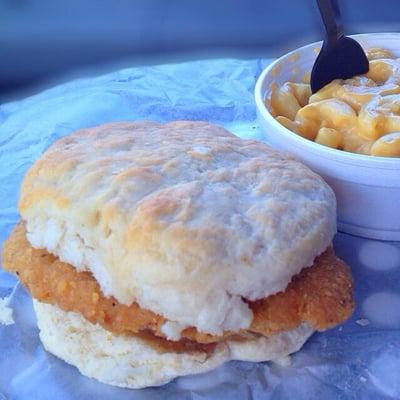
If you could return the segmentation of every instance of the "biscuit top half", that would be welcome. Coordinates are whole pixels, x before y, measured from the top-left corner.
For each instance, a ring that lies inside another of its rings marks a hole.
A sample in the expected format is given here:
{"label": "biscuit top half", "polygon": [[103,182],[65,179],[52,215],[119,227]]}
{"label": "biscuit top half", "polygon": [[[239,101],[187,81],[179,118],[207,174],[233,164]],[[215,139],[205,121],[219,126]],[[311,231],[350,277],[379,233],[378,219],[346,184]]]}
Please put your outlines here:
{"label": "biscuit top half", "polygon": [[241,139],[220,127],[201,122],[176,122],[163,125],[155,122],[122,122],[81,130],[54,143],[28,172],[22,184],[19,209],[28,231],[27,237],[33,247],[44,248],[81,271],[91,271],[106,295],[115,297],[120,303],[129,304],[134,302],[167,318],[171,327],[179,330],[192,325],[200,331],[214,334],[248,328],[252,319],[252,313],[245,300],[256,300],[284,290],[294,275],[307,266],[330,245],[336,229],[336,204],[333,192],[322,179],[300,163],[260,142]]}

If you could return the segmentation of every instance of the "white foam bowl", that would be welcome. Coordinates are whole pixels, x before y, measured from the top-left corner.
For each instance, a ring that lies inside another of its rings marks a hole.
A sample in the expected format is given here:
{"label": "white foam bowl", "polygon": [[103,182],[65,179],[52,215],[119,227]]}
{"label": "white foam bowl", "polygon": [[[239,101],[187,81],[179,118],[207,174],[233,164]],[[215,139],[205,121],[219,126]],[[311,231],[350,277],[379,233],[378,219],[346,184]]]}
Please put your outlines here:
{"label": "white foam bowl", "polygon": [[[379,157],[356,154],[326,147],[305,139],[289,130],[276,121],[267,108],[264,102],[270,96],[273,84],[281,85],[288,81],[297,82],[302,82],[304,75],[310,72],[322,43],[318,42],[302,47],[291,52],[278,59],[267,67],[258,78],[255,89],[255,98],[260,126],[263,130],[269,143],[275,147],[291,153],[324,178],[333,189],[337,197],[338,227],[340,231],[364,237],[383,240],[400,241],[400,158]],[[374,47],[382,47],[388,49],[400,57],[400,33],[375,33],[356,35],[352,36],[366,49]]]}

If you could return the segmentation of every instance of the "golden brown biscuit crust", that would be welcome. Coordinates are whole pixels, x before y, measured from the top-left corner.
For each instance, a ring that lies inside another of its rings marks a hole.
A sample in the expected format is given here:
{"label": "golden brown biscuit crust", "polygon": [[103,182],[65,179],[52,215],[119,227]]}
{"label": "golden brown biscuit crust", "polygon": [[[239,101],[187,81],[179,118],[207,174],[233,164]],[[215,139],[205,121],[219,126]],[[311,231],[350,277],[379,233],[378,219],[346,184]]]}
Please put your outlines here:
{"label": "golden brown biscuit crust", "polygon": [[19,209],[27,228],[29,242],[36,248],[43,248],[81,271],[91,272],[106,296],[113,296],[119,303],[128,305],[134,302],[185,327],[195,327],[201,331],[216,335],[249,328],[253,315],[244,299],[257,300],[285,289],[293,276],[308,265],[330,245],[336,230],[335,196],[332,190],[321,178],[299,162],[259,141],[243,140],[223,128],[204,122],[179,121],[163,124],[148,122],[117,122],[78,131],[55,142],[28,171],[21,186]]}

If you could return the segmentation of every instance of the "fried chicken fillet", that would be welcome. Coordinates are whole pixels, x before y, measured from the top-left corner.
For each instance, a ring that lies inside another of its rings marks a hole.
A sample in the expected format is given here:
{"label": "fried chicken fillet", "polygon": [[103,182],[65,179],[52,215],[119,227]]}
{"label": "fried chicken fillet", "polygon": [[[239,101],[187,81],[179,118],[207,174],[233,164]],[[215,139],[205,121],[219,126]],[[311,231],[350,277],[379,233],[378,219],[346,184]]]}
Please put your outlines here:
{"label": "fried chicken fillet", "polygon": [[317,330],[322,331],[346,320],[351,314],[354,308],[352,293],[352,279],[348,267],[338,258],[330,248],[317,258],[312,266],[304,269],[295,276],[284,291],[260,300],[248,303],[253,312],[254,317],[249,329],[238,333],[225,332],[220,337],[200,332],[193,328],[183,330],[181,339],[177,342],[166,340],[161,328],[167,320],[162,316],[142,308],[136,303],[129,305],[120,304],[113,298],[104,296],[95,278],[89,272],[79,272],[72,266],[61,261],[46,250],[33,248],[27,240],[24,223],[19,223],[5,243],[3,250],[3,264],[6,271],[16,273],[22,283],[29,291],[33,297],[39,301],[57,305],[65,311],[73,311],[79,313],[92,323],[97,323],[113,333],[128,335],[138,335],[160,350],[187,351],[197,350],[212,351],[213,345],[228,338],[240,340],[252,335],[270,336],[297,327],[304,321]]}

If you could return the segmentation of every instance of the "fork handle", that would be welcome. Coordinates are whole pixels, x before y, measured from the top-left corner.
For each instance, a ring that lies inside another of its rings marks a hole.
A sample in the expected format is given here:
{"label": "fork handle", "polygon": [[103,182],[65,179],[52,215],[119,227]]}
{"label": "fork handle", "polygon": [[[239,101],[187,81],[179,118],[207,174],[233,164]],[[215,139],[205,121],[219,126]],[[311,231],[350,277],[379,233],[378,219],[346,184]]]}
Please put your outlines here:
{"label": "fork handle", "polygon": [[326,39],[328,43],[334,43],[339,39],[344,36],[339,6],[337,0],[317,0],[318,7],[326,30]]}

